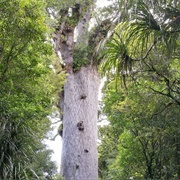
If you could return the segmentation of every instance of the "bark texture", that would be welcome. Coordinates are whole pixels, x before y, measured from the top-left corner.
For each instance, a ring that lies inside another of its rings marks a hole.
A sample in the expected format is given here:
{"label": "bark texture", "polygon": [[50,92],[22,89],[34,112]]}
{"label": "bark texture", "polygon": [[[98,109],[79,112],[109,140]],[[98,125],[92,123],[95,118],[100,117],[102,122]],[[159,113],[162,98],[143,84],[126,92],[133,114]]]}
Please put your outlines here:
{"label": "bark texture", "polygon": [[96,67],[88,67],[82,67],[80,71],[76,73],[68,75],[66,83],[64,87],[64,103],[63,126],[63,142],[62,157],[61,172],[63,177],[67,180],[98,180],[97,143],[97,119],[98,99],[98,95],[99,79]]}
{"label": "bark texture", "polygon": [[[61,17],[64,22],[61,22],[56,32],[57,36],[55,39],[55,51],[58,55],[60,51],[64,64],[64,69],[67,73],[67,80],[62,91],[59,96],[60,98],[60,107],[62,112],[63,126],[63,131],[61,167],[61,175],[67,180],[98,180],[98,168],[97,145],[97,130],[98,108],[98,96],[99,78],[96,65],[95,67],[92,63],[83,63],[90,57],[85,57],[81,55],[82,50],[87,49],[88,43],[88,26],[91,16],[91,8],[85,7],[86,3],[82,6],[76,3],[72,9],[72,15],[67,14],[68,10],[62,10]],[[74,57],[75,52],[81,65],[75,68]],[[83,6],[86,11],[82,11]],[[80,13],[84,12],[84,14]]]}

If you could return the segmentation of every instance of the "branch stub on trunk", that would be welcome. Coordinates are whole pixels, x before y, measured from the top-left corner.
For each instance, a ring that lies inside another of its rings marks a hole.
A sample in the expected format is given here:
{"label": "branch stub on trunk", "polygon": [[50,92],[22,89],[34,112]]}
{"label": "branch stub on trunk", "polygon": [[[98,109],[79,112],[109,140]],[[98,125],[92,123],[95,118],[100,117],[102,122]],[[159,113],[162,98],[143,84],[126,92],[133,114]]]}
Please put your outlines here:
{"label": "branch stub on trunk", "polygon": [[77,123],[78,130],[80,131],[84,131],[84,126],[83,121],[81,121]]}

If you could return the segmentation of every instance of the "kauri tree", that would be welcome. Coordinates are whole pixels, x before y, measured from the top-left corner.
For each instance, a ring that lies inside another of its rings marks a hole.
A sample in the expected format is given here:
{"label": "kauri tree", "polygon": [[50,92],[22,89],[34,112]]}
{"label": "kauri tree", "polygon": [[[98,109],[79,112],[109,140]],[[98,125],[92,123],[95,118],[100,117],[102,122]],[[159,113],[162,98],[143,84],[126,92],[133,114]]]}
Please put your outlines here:
{"label": "kauri tree", "polygon": [[[59,94],[60,100],[59,105],[62,115],[63,131],[62,136],[63,140],[62,141],[63,145],[62,152],[61,173],[63,177],[68,180],[75,179],[84,179],[89,180],[91,179],[98,180],[98,168],[97,145],[97,130],[98,108],[98,92],[99,82],[98,65],[101,59],[96,53],[97,47],[101,40],[105,38],[107,34],[107,29],[111,26],[108,21],[100,23],[93,31],[88,31],[95,1],[71,1],[66,3],[59,3],[60,9],[57,9],[58,6],[53,5],[47,9],[52,15],[58,16],[59,20],[57,25],[55,34],[53,35],[54,41],[54,48],[57,55],[63,60],[62,65],[67,74],[66,82],[63,88]],[[52,13],[53,6],[56,6],[56,13]]]}

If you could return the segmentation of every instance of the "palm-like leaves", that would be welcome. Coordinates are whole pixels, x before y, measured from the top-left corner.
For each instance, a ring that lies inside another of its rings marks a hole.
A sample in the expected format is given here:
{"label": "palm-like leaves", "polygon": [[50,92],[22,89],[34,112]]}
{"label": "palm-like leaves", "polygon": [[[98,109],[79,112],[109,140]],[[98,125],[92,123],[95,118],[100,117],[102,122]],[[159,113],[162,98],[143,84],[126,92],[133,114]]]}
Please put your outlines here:
{"label": "palm-like leaves", "polygon": [[110,61],[104,61],[102,67],[102,71],[104,72],[112,70],[118,74],[121,70],[128,71],[132,66],[132,59],[127,55],[129,54],[125,44],[124,44],[123,40],[120,36],[120,35],[116,33],[112,39],[111,40],[111,41],[106,44],[106,48],[104,52],[105,54],[105,59],[107,58],[108,60],[111,59]]}
{"label": "palm-like leaves", "polygon": [[174,7],[162,3],[161,0],[157,5],[157,1],[146,2],[138,1],[132,6],[126,6],[130,8],[129,9],[130,17],[129,22],[119,24],[115,31],[116,32],[109,43],[107,43],[105,54],[104,62],[102,64],[103,70],[109,71],[112,67],[120,72],[132,70],[132,64],[136,64],[133,62],[145,60],[150,54],[153,49],[160,47],[162,51],[168,54],[172,54],[177,45],[176,43],[179,37],[179,22],[180,17],[179,15],[180,11]]}
{"label": "palm-like leaves", "polygon": [[[131,18],[129,22],[121,23],[116,27],[115,32],[112,38],[106,46],[104,60],[102,66],[103,71],[110,72],[113,68],[112,72],[122,78],[126,86],[125,79],[127,82],[127,76],[132,75],[133,79],[138,79],[138,84],[144,78],[149,81],[152,81],[146,86],[155,92],[165,96],[173,100],[176,104],[180,105],[179,98],[180,93],[179,88],[178,77],[179,75],[178,66],[172,68],[177,61],[179,61],[179,44],[180,22],[179,24],[180,15],[179,17],[180,12],[177,8],[170,5],[164,4],[160,1],[159,4],[149,2],[145,3],[139,1],[135,4],[136,8],[132,7],[128,10],[131,12]],[[157,88],[153,88],[158,84]]]}
{"label": "palm-like leaves", "polygon": [[[26,164],[30,163],[31,157],[35,156],[33,149],[33,146],[35,146],[35,139],[33,143],[31,139],[34,139],[33,134],[34,134],[29,127],[25,126],[21,121],[21,124],[16,122],[10,122],[4,123],[6,122],[1,122],[0,125],[1,129],[0,138],[0,178],[7,179],[25,179],[27,170],[25,169],[26,165]],[[27,140],[29,139],[30,141]]]}

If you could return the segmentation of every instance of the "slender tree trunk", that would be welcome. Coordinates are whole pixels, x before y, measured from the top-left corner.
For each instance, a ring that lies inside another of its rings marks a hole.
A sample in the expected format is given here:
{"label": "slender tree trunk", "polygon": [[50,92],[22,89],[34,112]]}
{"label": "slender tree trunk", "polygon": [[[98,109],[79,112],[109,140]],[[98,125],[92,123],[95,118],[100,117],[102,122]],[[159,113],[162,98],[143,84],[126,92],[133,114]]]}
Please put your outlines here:
{"label": "slender tree trunk", "polygon": [[99,79],[96,67],[87,66],[89,67],[82,67],[79,72],[68,75],[66,83],[64,87],[64,101],[63,124],[63,145],[62,154],[61,173],[63,177],[67,180],[98,180],[98,173],[97,150],[97,122],[98,100],[98,89]]}

